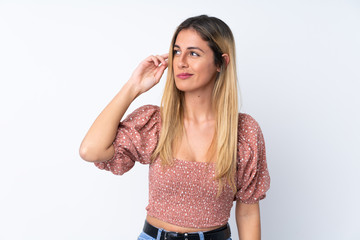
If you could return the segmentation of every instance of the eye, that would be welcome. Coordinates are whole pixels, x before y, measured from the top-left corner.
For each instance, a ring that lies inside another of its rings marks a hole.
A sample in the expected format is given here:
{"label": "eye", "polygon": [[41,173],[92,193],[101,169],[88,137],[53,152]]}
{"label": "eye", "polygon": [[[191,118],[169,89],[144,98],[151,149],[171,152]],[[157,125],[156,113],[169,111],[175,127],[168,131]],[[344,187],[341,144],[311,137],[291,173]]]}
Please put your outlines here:
{"label": "eye", "polygon": [[192,56],[201,56],[195,52],[191,51],[190,54]]}
{"label": "eye", "polygon": [[175,55],[179,55],[180,53],[180,51],[176,49],[173,51],[174,56]]}

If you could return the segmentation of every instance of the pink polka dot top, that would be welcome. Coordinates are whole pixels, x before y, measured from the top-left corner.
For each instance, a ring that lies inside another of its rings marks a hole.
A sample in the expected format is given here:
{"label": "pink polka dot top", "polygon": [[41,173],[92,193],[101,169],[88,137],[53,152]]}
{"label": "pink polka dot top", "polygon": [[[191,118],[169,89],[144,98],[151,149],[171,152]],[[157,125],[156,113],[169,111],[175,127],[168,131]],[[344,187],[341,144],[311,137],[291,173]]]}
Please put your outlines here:
{"label": "pink polka dot top", "polygon": [[158,106],[148,105],[139,108],[125,118],[119,125],[116,137],[114,141],[115,153],[111,160],[94,164],[99,168],[107,170],[117,175],[121,175],[130,170],[136,162],[149,165],[149,202],[146,208],[148,215],[178,226],[196,228],[207,228],[226,224],[230,216],[230,212],[234,201],[239,201],[243,203],[255,203],[264,198],[270,186],[270,178],[267,166],[264,139],[259,125],[249,114],[239,113],[237,170],[235,178],[237,189],[235,194],[228,183],[225,187],[219,198],[216,198],[218,187],[218,182],[212,179],[215,175],[215,163],[193,162],[174,158],[174,163],[170,168],[162,169],[160,163],[160,159],[155,159],[151,164],[150,157],[157,145],[161,126],[160,110]]}

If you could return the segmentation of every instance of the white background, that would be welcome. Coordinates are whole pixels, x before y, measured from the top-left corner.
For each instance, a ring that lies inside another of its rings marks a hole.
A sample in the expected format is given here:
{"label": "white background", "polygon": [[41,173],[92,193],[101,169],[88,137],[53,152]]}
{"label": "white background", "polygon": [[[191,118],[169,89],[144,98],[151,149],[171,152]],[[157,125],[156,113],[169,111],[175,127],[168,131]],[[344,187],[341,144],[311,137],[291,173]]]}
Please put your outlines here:
{"label": "white background", "polygon": [[[0,173],[0,239],[136,239],[144,223],[148,198],[148,166],[139,164],[121,177],[99,169],[79,157],[78,150],[81,140],[96,117],[126,81],[139,62],[150,54],[161,54],[168,51],[171,38],[176,26],[189,17],[203,13],[221,18],[232,28],[236,40],[239,81],[243,101],[241,111],[250,114],[259,122],[265,137],[269,170],[271,175],[271,186],[266,199],[261,201],[262,235],[265,240],[293,239],[360,239],[359,175],[360,113],[360,72],[360,1],[303,0],[299,1],[227,1],[138,1],[133,3],[118,1],[0,1],[0,131],[1,162]],[[129,112],[144,104],[159,104],[164,84],[163,80],[149,92],[139,97],[130,107]],[[234,240],[238,239],[233,207],[230,221]]]}

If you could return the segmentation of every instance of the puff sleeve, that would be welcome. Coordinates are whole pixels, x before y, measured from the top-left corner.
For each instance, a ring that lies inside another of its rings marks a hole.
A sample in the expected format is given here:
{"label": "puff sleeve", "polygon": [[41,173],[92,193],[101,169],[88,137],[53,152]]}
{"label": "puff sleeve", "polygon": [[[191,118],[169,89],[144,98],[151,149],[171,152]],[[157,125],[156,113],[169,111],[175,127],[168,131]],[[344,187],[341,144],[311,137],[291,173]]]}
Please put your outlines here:
{"label": "puff sleeve", "polygon": [[109,171],[116,175],[122,175],[133,167],[136,161],[137,161],[143,164],[150,164],[150,156],[157,146],[160,129],[160,112],[159,107],[151,105],[147,105],[139,108],[130,114],[121,122],[119,124],[116,136],[113,144],[115,152],[112,158],[103,162],[94,163],[96,167]]}
{"label": "puff sleeve", "polygon": [[238,200],[243,203],[256,203],[260,200],[266,197],[266,192],[270,186],[270,178],[267,165],[264,138],[259,124],[250,115],[243,113],[239,113],[238,140],[238,151],[237,166],[236,179],[237,191],[234,198],[234,201]]}

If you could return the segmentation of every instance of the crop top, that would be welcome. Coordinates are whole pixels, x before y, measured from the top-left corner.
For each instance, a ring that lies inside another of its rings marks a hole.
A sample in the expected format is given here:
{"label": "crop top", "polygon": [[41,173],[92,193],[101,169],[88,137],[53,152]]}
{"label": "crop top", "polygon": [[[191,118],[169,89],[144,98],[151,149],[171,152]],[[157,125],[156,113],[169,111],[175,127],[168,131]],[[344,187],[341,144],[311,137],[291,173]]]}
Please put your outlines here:
{"label": "crop top", "polygon": [[213,180],[215,173],[215,163],[195,162],[178,159],[174,159],[174,164],[169,168],[162,169],[159,157],[151,163],[150,158],[157,145],[161,126],[160,110],[158,106],[146,105],[137,109],[126,117],[119,125],[116,137],[113,143],[115,150],[114,156],[109,160],[95,164],[98,168],[107,170],[117,175],[121,175],[130,170],[136,162],[149,165],[149,202],[146,208],[148,215],[178,226],[196,228],[206,228],[226,224],[229,218],[233,202],[237,200],[243,203],[256,203],[261,199],[265,198],[266,192],[270,186],[270,178],[267,166],[264,139],[259,125],[249,114],[239,113],[238,137],[238,148],[237,167],[235,179],[237,190],[235,194],[228,182],[217,200],[218,181]]}

